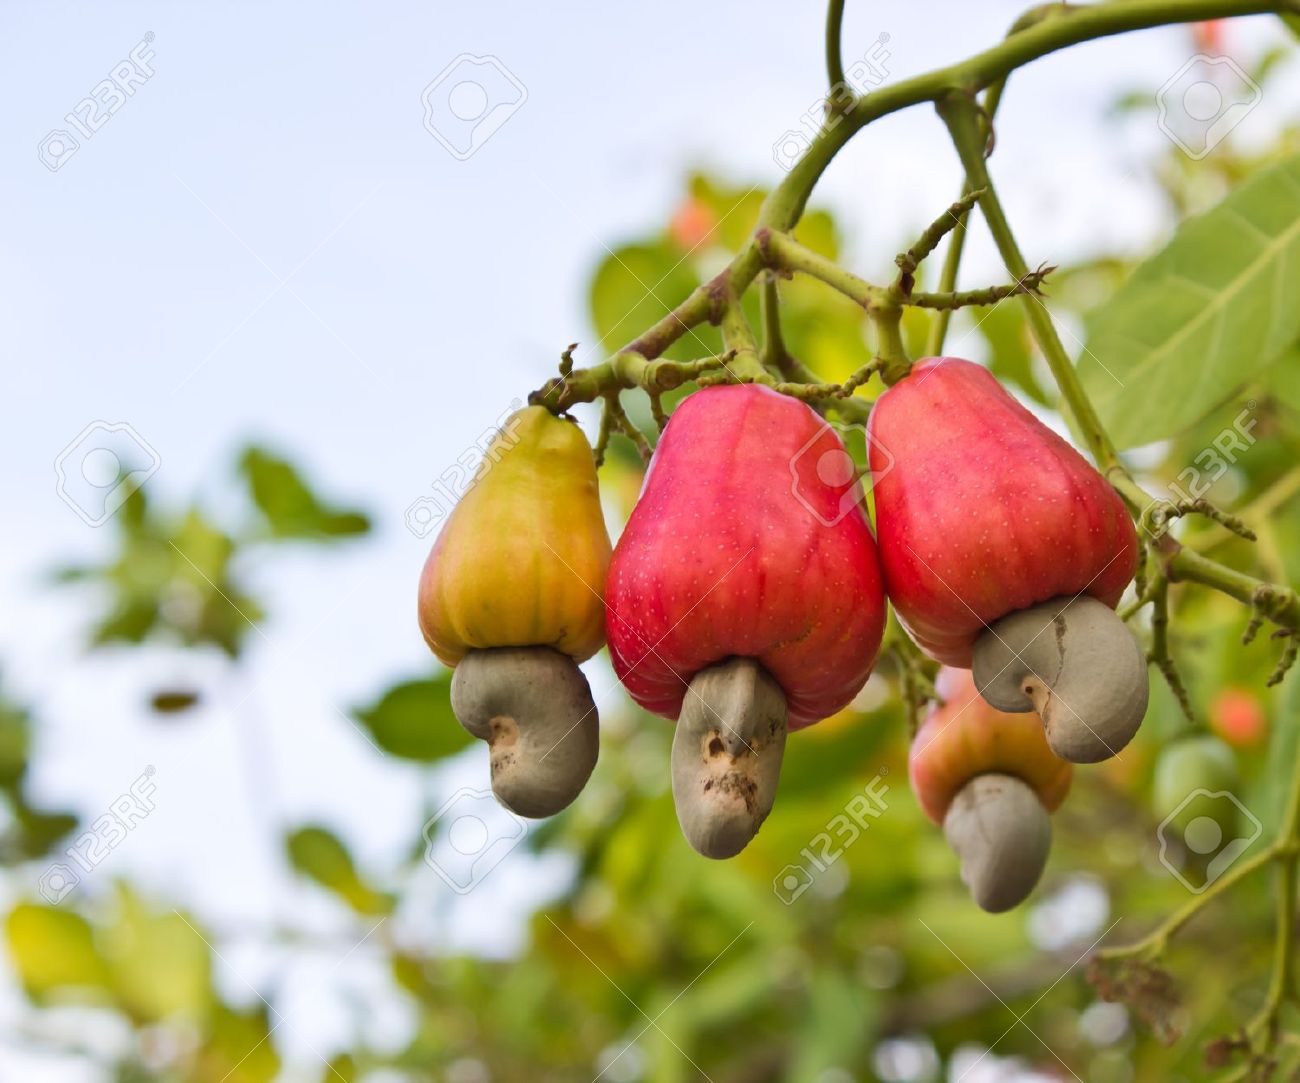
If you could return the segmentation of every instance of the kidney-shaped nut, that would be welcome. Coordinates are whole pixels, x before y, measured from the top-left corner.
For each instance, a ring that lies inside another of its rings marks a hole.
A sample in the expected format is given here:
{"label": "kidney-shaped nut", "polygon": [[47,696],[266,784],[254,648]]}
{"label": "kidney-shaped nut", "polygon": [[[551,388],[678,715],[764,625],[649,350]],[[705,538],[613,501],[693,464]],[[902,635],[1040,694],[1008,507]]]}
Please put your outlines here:
{"label": "kidney-shaped nut", "polygon": [[787,701],[778,683],[753,658],[732,658],[699,671],[691,681],[675,730],[672,752],[672,787],[679,823],[688,842],[702,855],[713,858],[727,858],[739,853],[755,835],[774,803],[788,727]]}
{"label": "kidney-shaped nut", "polygon": [[1148,698],[1147,664],[1143,651],[1130,630],[1108,606],[1089,595],[1058,599],[1006,615],[978,637],[973,652],[973,676],[982,696],[997,709],[1010,712],[1037,711],[1043,723],[1049,744],[1057,755],[1077,763],[1097,762],[1115,755],[1134,736],[1145,714]]}
{"label": "kidney-shaped nut", "polygon": [[598,752],[598,716],[587,681],[572,658],[546,646],[472,649],[455,668],[450,689],[453,712],[467,731],[489,744],[492,788],[499,801],[517,814],[533,818],[547,817],[565,808],[581,791],[596,763]]}
{"label": "kidney-shaped nut", "polygon": [[1030,894],[1042,874],[1050,847],[1051,829],[1049,816],[1032,789],[1019,779],[1009,775],[993,773],[976,776],[957,793],[944,820],[944,834],[961,861],[961,876],[980,908],[997,914],[1016,906]]}

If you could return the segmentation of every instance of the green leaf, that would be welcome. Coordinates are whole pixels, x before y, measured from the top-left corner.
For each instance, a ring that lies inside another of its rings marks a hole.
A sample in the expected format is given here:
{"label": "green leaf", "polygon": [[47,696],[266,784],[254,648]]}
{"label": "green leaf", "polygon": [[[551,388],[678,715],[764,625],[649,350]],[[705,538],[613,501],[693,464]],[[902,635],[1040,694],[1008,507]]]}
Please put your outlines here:
{"label": "green leaf", "polygon": [[[611,252],[595,272],[590,289],[589,302],[592,322],[599,339],[594,353],[603,356],[619,348],[662,318],[698,285],[699,280],[689,262],[665,242],[628,245]],[[717,331],[703,326],[687,334],[665,356],[683,358],[707,356],[721,348]]]}
{"label": "green leaf", "polygon": [[869,1040],[869,1022],[875,1014],[870,995],[859,980],[853,980],[829,967],[823,966],[814,972],[807,1002],[807,1016],[793,1050],[793,1064],[788,1078],[801,1080],[824,1078],[833,1069],[856,1063]]}
{"label": "green leaf", "polygon": [[293,867],[317,883],[338,895],[361,914],[380,914],[392,912],[393,898],[372,889],[360,876],[349,852],[341,840],[331,832],[321,826],[309,825],[295,830],[286,838],[286,848]]}
{"label": "green leaf", "polygon": [[[735,187],[719,184],[715,179],[703,174],[694,174],[688,181],[689,194],[712,212],[715,224],[709,240],[737,253],[750,239],[755,228],[760,209],[767,195],[767,189],[750,186]],[[834,259],[835,251],[826,251],[823,241],[833,232],[833,225],[825,212],[809,211],[799,223],[799,239],[814,248]]]}
{"label": "green leaf", "polygon": [[6,846],[14,846],[23,857],[30,858],[42,857],[50,853],[57,843],[73,831],[78,825],[78,818],[71,813],[58,811],[52,812],[31,808],[23,795],[10,796],[17,829],[6,833],[3,841]]}
{"label": "green leaf", "polygon": [[1263,389],[1283,405],[1300,415],[1300,343],[1287,350],[1260,374],[1259,382]]}
{"label": "green leaf", "polygon": [[268,1006],[259,1002],[256,1007],[245,1013],[219,1004],[206,1041],[196,1055],[196,1062],[190,1078],[203,1083],[270,1083],[279,1073],[281,1064],[271,1033]]}
{"label": "green leaf", "polygon": [[1139,267],[1113,298],[1090,316],[1087,346],[1077,364],[1082,378],[1110,434],[1122,449],[1168,437],[1194,422],[1283,351],[1300,335],[1300,162],[1297,155],[1254,175],[1207,213],[1185,221],[1165,249]]}
{"label": "green leaf", "polygon": [[397,756],[421,762],[432,762],[457,753],[470,744],[474,738],[457,722],[450,705],[451,673],[443,672],[432,678],[409,681],[392,686],[372,707],[355,709],[355,715],[371,734],[376,744],[385,751]]}
{"label": "green leaf", "polygon": [[9,703],[0,702],[0,786],[11,786],[17,783],[26,772],[29,752],[31,721],[28,713]]}
{"label": "green leaf", "polygon": [[247,482],[254,502],[265,518],[273,536],[280,538],[321,540],[365,534],[370,528],[368,517],[358,510],[333,508],[318,498],[292,464],[259,447],[248,447],[241,456],[239,467]]}
{"label": "green leaf", "polygon": [[321,1076],[321,1083],[354,1083],[357,1077],[357,1071],[354,1059],[350,1054],[342,1053],[333,1058],[325,1067]]}
{"label": "green leaf", "polygon": [[25,903],[16,906],[9,914],[4,925],[10,960],[25,989],[35,998],[41,998],[56,990],[79,988],[104,989],[109,983],[108,969],[95,944],[92,926],[78,914],[49,906]]}
{"label": "green leaf", "polygon": [[1050,405],[1049,398],[1034,374],[1032,343],[1023,304],[1001,303],[979,314],[977,328],[990,347],[990,370],[1003,381],[1013,383],[1032,399],[1043,405]]}
{"label": "green leaf", "polygon": [[153,912],[125,886],[118,887],[118,917],[102,934],[103,953],[110,969],[112,986],[122,1007],[136,1023],[150,1023],[176,1017],[198,1023],[206,1018],[213,1001],[211,981],[211,957],[208,945],[190,920],[173,911]]}

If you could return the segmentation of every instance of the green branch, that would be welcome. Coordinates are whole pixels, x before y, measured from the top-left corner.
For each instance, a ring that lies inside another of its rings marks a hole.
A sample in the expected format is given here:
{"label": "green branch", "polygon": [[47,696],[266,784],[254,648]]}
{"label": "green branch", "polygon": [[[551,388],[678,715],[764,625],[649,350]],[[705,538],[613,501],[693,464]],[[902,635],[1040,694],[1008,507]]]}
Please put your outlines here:
{"label": "green branch", "polygon": [[[969,96],[1007,76],[1013,70],[1058,50],[1087,41],[1129,31],[1176,23],[1262,13],[1300,13],[1299,0],[1127,0],[1123,2],[1062,9],[1052,17],[1017,31],[1001,43],[962,62],[873,90],[870,94],[856,99],[846,111],[829,114],[817,135],[760,209],[757,227],[785,232],[797,222],[816,183],[840,149],[863,127],[882,117],[920,103],[936,102],[955,90]],[[756,241],[751,241],[716,278],[702,285],[604,365],[586,371],[589,375],[560,392],[551,384],[529,397],[556,410],[578,402],[592,402],[611,388],[644,386],[618,358],[630,356],[645,362],[653,361],[692,328],[713,318],[720,296],[742,297],[764,265]]]}
{"label": "green branch", "polygon": [[845,0],[830,0],[827,12],[826,35],[826,61],[828,81],[833,97],[837,88],[845,87],[846,83],[842,57],[841,37]]}
{"label": "green branch", "polygon": [[761,228],[755,233],[755,240],[764,261],[768,266],[790,273],[803,273],[822,281],[867,310],[876,305],[889,302],[889,290],[874,285],[846,270],[833,261],[806,247],[787,233]]}
{"label": "green branch", "polygon": [[1061,9],[1059,14],[1018,31],[1000,43],[957,64],[877,88],[857,100],[846,115],[831,117],[783,182],[769,197],[760,216],[760,225],[787,230],[798,220],[808,195],[831,160],[857,131],[879,118],[917,104],[935,101],[954,89],[971,96],[1017,69],[1060,49],[1120,33],[1171,24],[1262,13],[1300,12],[1300,0],[1125,0],[1121,3],[1104,3]]}
{"label": "green branch", "polygon": [[1027,275],[1022,280],[1005,285],[968,290],[947,292],[916,292],[909,295],[908,305],[949,312],[964,307],[994,305],[1005,299],[1016,296],[1039,293],[1043,281],[1056,268],[1052,266],[1043,266]]}

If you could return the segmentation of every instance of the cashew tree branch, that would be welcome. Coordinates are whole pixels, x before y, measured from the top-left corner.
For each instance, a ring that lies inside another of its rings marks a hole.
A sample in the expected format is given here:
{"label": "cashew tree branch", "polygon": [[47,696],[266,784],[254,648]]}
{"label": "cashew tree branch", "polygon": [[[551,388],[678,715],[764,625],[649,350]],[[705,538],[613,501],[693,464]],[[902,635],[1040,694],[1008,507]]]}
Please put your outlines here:
{"label": "cashew tree branch", "polygon": [[[1300,13],[1300,0],[1126,0],[1075,7],[1061,4],[1050,17],[1016,30],[1000,43],[961,62],[875,89],[843,109],[828,110],[822,128],[761,208],[757,227],[787,232],[797,222],[816,183],[841,148],[862,128],[882,117],[917,104],[937,102],[955,93],[970,97],[1023,66],[1063,48],[1112,35],[1169,24],[1262,13]],[[701,286],[603,365],[576,371],[566,380],[553,380],[530,398],[558,412],[580,402],[592,402],[613,390],[643,386],[644,372],[636,362],[651,362],[698,324],[717,319],[722,298],[743,296],[764,265],[756,242],[752,239],[719,275]],[[635,355],[631,363],[619,360],[626,354]]]}

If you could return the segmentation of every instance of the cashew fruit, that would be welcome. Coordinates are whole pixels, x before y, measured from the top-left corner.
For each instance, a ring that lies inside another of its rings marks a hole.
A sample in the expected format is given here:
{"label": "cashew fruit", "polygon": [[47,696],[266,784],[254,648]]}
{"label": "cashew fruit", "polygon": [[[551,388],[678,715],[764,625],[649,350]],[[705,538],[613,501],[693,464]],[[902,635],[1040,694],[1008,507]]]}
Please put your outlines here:
{"label": "cashew fruit", "polygon": [[1118,495],[1083,456],[1016,402],[986,369],[969,361],[945,357],[923,360],[875,402],[869,422],[878,543],[889,596],[903,624],[926,653],[944,664],[969,668],[975,638],[1005,614],[1060,597],[1089,593],[1113,609],[1136,570],[1137,533]]}
{"label": "cashew fruit", "polygon": [[955,794],[975,775],[993,772],[1013,775],[1026,781],[1048,812],[1055,812],[1067,796],[1074,772],[1071,763],[1056,756],[1047,744],[1041,723],[1033,714],[999,712],[979,696],[970,671],[943,666],[934,685],[943,702],[931,707],[917,730],[909,753],[909,773],[912,789],[928,818],[941,825]]}
{"label": "cashew fruit", "polygon": [[[694,803],[709,798],[718,817],[734,815],[728,801],[744,798],[751,836],[771,808],[777,773],[736,760],[733,754],[780,760],[784,739],[753,740],[775,707],[756,670],[771,682],[783,701],[779,729],[797,730],[842,709],[865,684],[879,649],[886,612],[876,550],[851,462],[836,432],[805,404],[759,385],[707,387],[680,403],[659,440],[641,495],[612,557],[606,591],[606,629],[615,670],[636,702],[669,720],[683,715],[683,700],[692,703],[690,726],[679,725],[675,739],[692,745],[691,755],[674,753],[674,762],[694,766],[673,773],[679,819],[696,849],[714,851]],[[717,787],[718,762],[696,754],[712,741],[710,729],[736,762],[736,785]],[[700,674],[734,659],[752,659],[755,666],[734,668],[724,681]],[[738,833],[729,829],[726,850],[733,851]],[[740,783],[740,776],[757,781],[756,790]]]}
{"label": "cashew fruit", "polygon": [[962,878],[980,907],[997,913],[1018,904],[1034,889],[1045,866],[1051,839],[1049,814],[1059,807],[1069,790],[1073,768],[1050,751],[1041,723],[1031,714],[998,712],[981,698],[969,672],[945,667],[938,675],[935,688],[944,701],[932,707],[913,739],[908,763],[912,789],[927,816],[942,827],[960,861]]}
{"label": "cashew fruit", "polygon": [[1115,754],[1133,736],[1145,712],[1148,692],[1146,658],[1130,632],[1111,612],[1136,571],[1136,532],[1119,495],[1081,455],[1016,402],[987,370],[968,361],[946,357],[923,360],[877,400],[869,420],[880,555],[888,593],[905,628],[925,653],[946,664],[973,668],[980,692],[1002,711],[1040,711],[1057,755],[1088,763]]}
{"label": "cashew fruit", "polygon": [[598,758],[598,717],[588,683],[576,664],[597,652],[604,640],[603,587],[611,551],[598,496],[596,471],[590,447],[578,427],[537,406],[514,413],[489,447],[477,480],[456,506],[428,556],[419,583],[419,622],[427,644],[444,664],[454,667],[451,695],[453,710],[464,727],[489,745],[493,790],[499,801],[522,816],[546,817],[566,807],[583,787]]}

